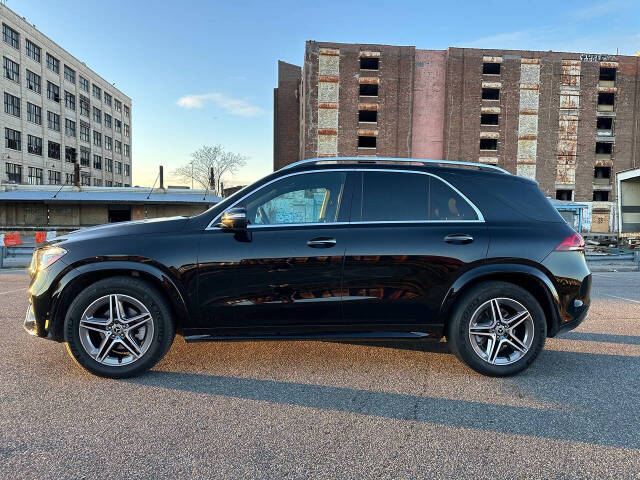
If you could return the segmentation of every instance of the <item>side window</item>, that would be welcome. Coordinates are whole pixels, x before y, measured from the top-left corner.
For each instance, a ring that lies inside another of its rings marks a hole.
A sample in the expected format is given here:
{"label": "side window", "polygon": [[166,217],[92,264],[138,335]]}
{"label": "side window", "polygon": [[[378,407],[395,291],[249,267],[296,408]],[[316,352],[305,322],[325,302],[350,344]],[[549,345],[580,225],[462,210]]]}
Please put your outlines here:
{"label": "side window", "polygon": [[445,221],[478,220],[477,215],[469,203],[443,181],[429,175],[407,173],[381,172],[363,172],[361,221],[368,221]]}
{"label": "side window", "polygon": [[337,221],[342,200],[346,176],[346,172],[328,172],[296,175],[282,179],[260,190],[245,200],[249,223],[253,225],[277,225],[315,223],[332,223]]}

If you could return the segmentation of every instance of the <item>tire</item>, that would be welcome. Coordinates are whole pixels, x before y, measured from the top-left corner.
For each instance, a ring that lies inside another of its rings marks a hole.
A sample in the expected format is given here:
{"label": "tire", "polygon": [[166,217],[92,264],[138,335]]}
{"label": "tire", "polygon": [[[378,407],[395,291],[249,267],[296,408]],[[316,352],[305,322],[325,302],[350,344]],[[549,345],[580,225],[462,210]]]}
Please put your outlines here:
{"label": "tire", "polygon": [[538,301],[526,290],[516,285],[504,282],[492,281],[479,284],[463,294],[457,303],[447,326],[447,340],[454,354],[465,364],[479,373],[490,376],[507,376],[516,374],[526,369],[536,358],[544,346],[547,334],[547,325],[544,313]]}
{"label": "tire", "polygon": [[83,368],[96,375],[111,378],[126,378],[141,374],[149,370],[168,352],[175,335],[175,327],[169,305],[161,293],[151,284],[135,277],[111,277],[97,282],[84,289],[72,302],[66,314],[64,326],[64,337],[69,354]]}

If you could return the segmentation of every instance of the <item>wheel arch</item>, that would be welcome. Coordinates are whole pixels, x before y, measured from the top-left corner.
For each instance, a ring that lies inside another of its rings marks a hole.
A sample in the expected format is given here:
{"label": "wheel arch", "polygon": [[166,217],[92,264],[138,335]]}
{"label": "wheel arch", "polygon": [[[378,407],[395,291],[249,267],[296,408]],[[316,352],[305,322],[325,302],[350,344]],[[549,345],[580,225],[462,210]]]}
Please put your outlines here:
{"label": "wheel arch", "polygon": [[170,275],[152,264],[129,261],[105,261],[86,264],[69,271],[57,283],[52,295],[52,305],[50,316],[49,334],[54,340],[63,341],[64,337],[64,324],[66,311],[75,297],[89,285],[103,279],[119,276],[136,277],[151,283],[161,292],[165,294],[172,312],[177,332],[180,332],[184,323],[189,317],[189,311],[183,291]]}
{"label": "wheel arch", "polygon": [[449,289],[440,309],[440,313],[445,329],[450,317],[451,312],[459,298],[467,291],[474,286],[487,281],[502,281],[514,284],[523,288],[533,295],[539,303],[544,312],[547,324],[547,333],[549,337],[554,336],[558,329],[560,314],[558,309],[559,301],[559,295],[553,283],[547,274],[539,269],[528,265],[516,264],[489,264],[469,271],[460,276]]}

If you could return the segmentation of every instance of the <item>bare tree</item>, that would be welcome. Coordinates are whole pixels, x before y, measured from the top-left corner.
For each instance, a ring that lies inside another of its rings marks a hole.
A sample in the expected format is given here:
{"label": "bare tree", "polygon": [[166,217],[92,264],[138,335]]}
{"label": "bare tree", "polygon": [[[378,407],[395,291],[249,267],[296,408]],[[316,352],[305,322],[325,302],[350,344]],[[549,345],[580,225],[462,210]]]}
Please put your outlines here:
{"label": "bare tree", "polygon": [[207,146],[205,145],[191,154],[192,161],[174,170],[173,174],[181,180],[196,183],[204,189],[209,188],[210,182],[210,173],[213,168],[214,182],[214,189],[218,195],[222,195],[222,185],[225,175],[232,175],[236,173],[238,169],[246,164],[247,157],[241,154],[227,151],[221,145]]}

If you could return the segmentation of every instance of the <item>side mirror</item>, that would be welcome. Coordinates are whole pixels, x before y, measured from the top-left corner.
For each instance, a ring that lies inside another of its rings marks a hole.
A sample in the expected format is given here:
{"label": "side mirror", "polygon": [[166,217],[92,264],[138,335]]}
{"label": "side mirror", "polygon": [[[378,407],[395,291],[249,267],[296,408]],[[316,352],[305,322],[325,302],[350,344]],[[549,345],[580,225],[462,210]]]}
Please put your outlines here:
{"label": "side mirror", "polygon": [[246,209],[241,207],[239,208],[232,208],[224,212],[221,217],[220,222],[217,226],[223,229],[229,230],[231,231],[246,230],[248,225],[248,221]]}

